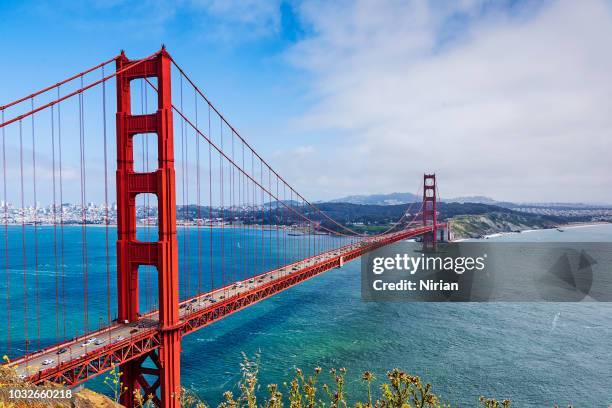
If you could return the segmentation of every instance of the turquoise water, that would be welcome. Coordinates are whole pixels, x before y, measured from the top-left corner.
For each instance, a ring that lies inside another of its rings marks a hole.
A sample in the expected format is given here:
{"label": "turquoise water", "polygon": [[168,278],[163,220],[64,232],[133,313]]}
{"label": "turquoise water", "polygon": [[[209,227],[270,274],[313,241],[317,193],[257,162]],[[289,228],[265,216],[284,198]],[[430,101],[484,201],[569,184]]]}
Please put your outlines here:
{"label": "turquoise water", "polygon": [[[100,328],[116,317],[116,231],[114,227],[108,227],[108,251],[106,227],[90,226],[84,230],[81,226],[41,227],[11,225],[6,229],[0,225],[0,323],[0,351],[12,358]],[[184,299],[313,255],[315,250],[321,251],[349,243],[347,239],[321,235],[288,235],[286,231],[270,229],[263,230],[259,227],[229,228],[205,228],[179,227],[177,232],[179,259],[179,298]],[[143,313],[158,309],[156,268],[142,265],[139,270],[139,311]],[[141,241],[156,241],[156,228],[139,228],[137,235]]]}
{"label": "turquoise water", "polygon": [[[243,351],[248,354],[261,353],[261,384],[280,383],[290,380],[295,366],[309,371],[318,365],[325,368],[347,367],[349,375],[348,390],[356,396],[365,392],[360,379],[361,371],[372,370],[380,380],[389,369],[396,367],[421,376],[434,384],[435,391],[454,406],[476,406],[480,394],[512,399],[515,406],[551,407],[554,403],[590,407],[612,404],[612,359],[609,355],[612,344],[612,304],[509,303],[461,304],[401,303],[367,303],[360,300],[359,262],[352,262],[342,269],[329,272],[185,338],[182,368],[183,383],[196,389],[205,400],[211,403],[219,402],[222,391],[234,387],[239,378],[238,364]],[[564,232],[539,231],[496,238],[502,240],[521,240],[612,241],[612,225],[587,228],[568,229]]]}
{"label": "turquoise water", "polygon": [[[310,372],[316,365],[325,368],[344,367],[348,369],[348,391],[359,396],[365,392],[360,380],[362,370],[371,370],[381,380],[387,370],[397,367],[423,377],[445,401],[455,406],[476,406],[479,395],[510,398],[517,407],[536,407],[573,404],[578,407],[606,406],[612,402],[612,358],[608,355],[612,345],[612,304],[596,303],[486,303],[482,304],[382,303],[361,302],[360,297],[359,261],[317,277],[184,338],[182,357],[182,384],[193,389],[208,403],[217,404],[224,390],[234,389],[240,375],[239,366],[242,351],[249,355],[259,352],[261,356],[260,384],[282,383],[291,379],[295,366]],[[612,241],[612,224],[598,227],[567,229],[562,233],[553,230],[510,235],[494,239],[513,240]],[[47,326],[49,340],[54,337],[55,324],[51,321]],[[104,275],[104,255],[96,259],[103,264],[94,268]],[[46,284],[54,301],[53,276]],[[75,282],[75,298],[79,289]]]}

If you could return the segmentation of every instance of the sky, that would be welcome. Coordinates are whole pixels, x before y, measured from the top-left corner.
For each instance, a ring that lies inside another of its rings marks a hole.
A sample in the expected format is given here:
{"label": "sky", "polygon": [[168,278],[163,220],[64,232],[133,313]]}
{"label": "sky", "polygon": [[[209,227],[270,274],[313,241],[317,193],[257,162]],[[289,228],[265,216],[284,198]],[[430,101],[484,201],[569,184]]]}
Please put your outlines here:
{"label": "sky", "polygon": [[21,1],[0,1],[0,43],[4,53],[0,70],[0,105],[111,57],[123,49],[131,59],[149,55],[163,44],[256,150],[303,195],[315,201],[355,194],[416,192],[424,172],[436,172],[441,197],[477,195],[518,202],[612,202],[612,51],[612,0],[556,1],[416,0],[342,1],[170,0]]}

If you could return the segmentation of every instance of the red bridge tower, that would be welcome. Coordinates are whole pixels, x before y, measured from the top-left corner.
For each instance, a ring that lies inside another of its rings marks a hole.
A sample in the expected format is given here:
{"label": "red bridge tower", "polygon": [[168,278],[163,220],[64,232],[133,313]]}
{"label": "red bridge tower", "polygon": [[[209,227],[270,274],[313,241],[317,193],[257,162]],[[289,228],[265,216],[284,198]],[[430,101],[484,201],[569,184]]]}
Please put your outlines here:
{"label": "red bridge tower", "polygon": [[[180,345],[178,291],[178,251],[176,233],[175,175],[173,145],[173,118],[171,94],[171,58],[163,47],[156,57],[135,65],[132,69],[121,70],[137,62],[128,60],[123,52],[116,60],[117,72],[117,105],[116,125],[117,143],[117,231],[118,319],[121,323],[137,321],[139,317],[138,300],[138,269],[140,265],[151,265],[157,267],[159,298],[159,327],[161,343],[157,354],[155,350],[121,366],[123,386],[127,388],[122,395],[121,401],[123,405],[130,408],[134,406],[134,392],[140,390],[145,398],[152,393],[155,405],[170,408],[179,407],[180,387]],[[158,197],[158,242],[141,242],[136,239],[136,195],[150,192]],[[130,82],[136,78],[157,78],[158,110],[151,114],[135,115],[131,113]],[[152,133],[157,135],[158,157],[158,169],[149,173],[138,173],[134,171],[133,135]],[[157,377],[153,384],[149,384],[144,375]],[[148,357],[156,368],[142,365]],[[155,393],[161,386],[160,399]]]}
{"label": "red bridge tower", "polygon": [[438,236],[437,225],[437,199],[436,194],[437,190],[436,183],[436,178],[435,174],[424,174],[423,185],[423,204],[422,215],[423,225],[433,225],[433,229],[431,233],[425,234],[423,238],[424,247],[430,247],[435,248]]}

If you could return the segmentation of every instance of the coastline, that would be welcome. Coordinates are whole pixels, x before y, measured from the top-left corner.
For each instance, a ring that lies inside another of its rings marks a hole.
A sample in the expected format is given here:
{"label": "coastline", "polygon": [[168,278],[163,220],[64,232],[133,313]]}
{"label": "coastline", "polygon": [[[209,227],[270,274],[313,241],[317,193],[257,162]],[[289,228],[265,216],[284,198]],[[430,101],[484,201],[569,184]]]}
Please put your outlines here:
{"label": "coastline", "polygon": [[612,225],[612,222],[596,221],[590,221],[586,222],[576,222],[561,224],[557,227],[547,228],[527,229],[518,231],[506,232],[499,232],[488,234],[478,238],[464,238],[453,241],[457,242],[464,241],[470,239],[477,239],[479,240],[492,238],[510,235],[522,233],[526,233],[543,231],[547,230],[585,228],[598,226],[603,225]]}

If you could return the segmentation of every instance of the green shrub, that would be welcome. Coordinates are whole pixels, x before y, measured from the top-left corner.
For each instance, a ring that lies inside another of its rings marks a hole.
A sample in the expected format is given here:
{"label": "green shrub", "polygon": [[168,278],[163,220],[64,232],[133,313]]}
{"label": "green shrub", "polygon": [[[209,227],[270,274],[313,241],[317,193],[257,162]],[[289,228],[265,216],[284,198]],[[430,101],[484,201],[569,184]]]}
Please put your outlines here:
{"label": "green shrub", "polygon": [[[243,360],[240,366],[242,375],[238,384],[239,396],[228,390],[223,394],[224,400],[219,404],[219,408],[290,408],[348,408],[352,405],[356,408],[442,408],[451,406],[443,403],[437,395],[433,393],[431,384],[422,382],[420,377],[410,375],[396,368],[387,373],[387,379],[375,393],[372,387],[375,377],[371,372],[367,371],[363,373],[361,378],[366,391],[366,400],[349,403],[345,390],[347,370],[343,368],[329,370],[330,383],[321,382],[321,367],[316,367],[311,375],[305,375],[301,369],[296,369],[294,377],[289,383],[284,383],[285,395],[277,384],[268,384],[267,389],[267,398],[260,405],[257,399],[259,364],[259,354],[252,359],[243,354]],[[191,391],[184,389],[181,401],[182,406],[192,408],[202,408],[208,406]],[[501,402],[481,396],[480,403],[483,408],[508,408],[511,401],[505,400]]]}

